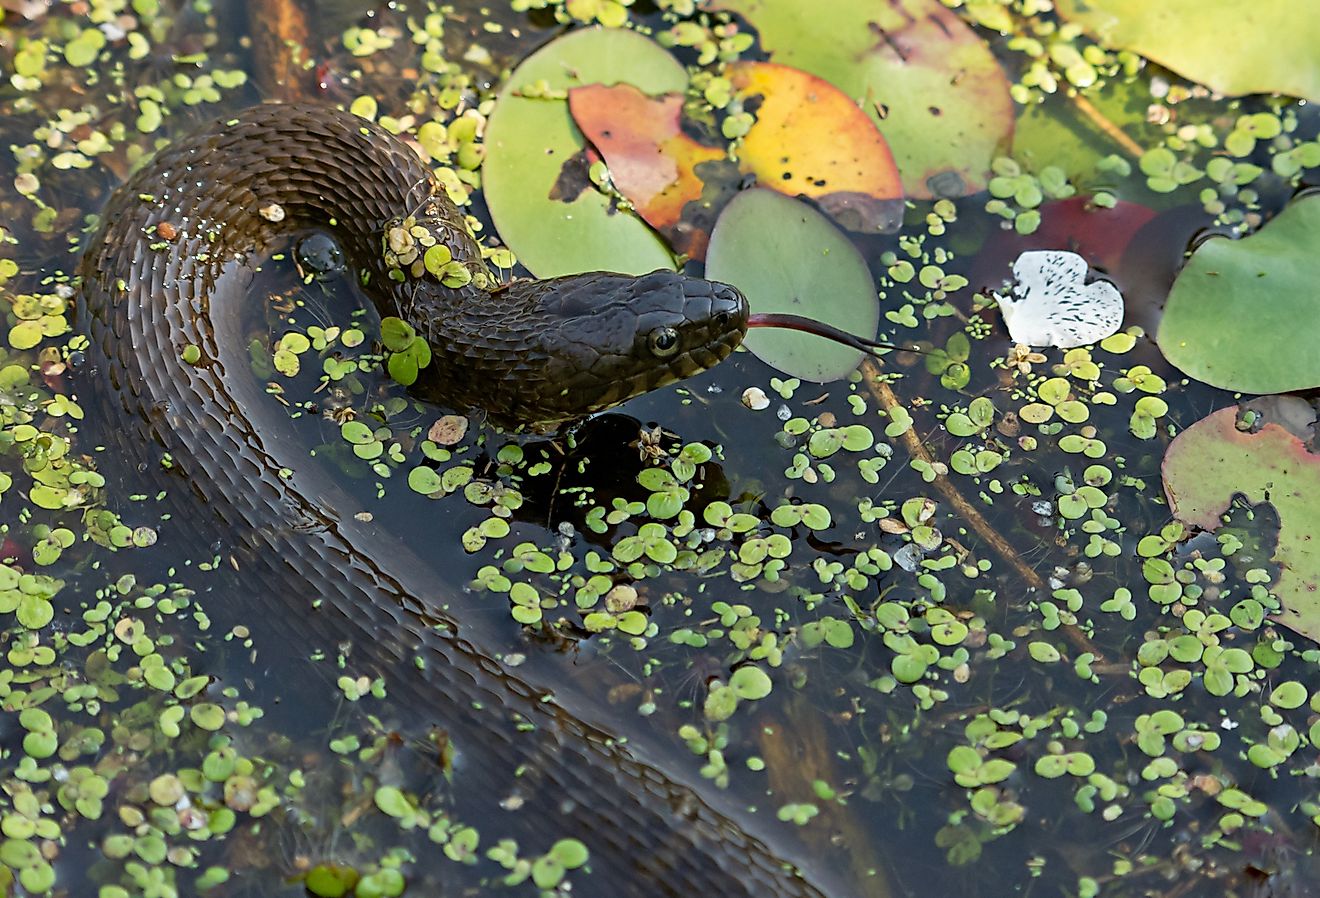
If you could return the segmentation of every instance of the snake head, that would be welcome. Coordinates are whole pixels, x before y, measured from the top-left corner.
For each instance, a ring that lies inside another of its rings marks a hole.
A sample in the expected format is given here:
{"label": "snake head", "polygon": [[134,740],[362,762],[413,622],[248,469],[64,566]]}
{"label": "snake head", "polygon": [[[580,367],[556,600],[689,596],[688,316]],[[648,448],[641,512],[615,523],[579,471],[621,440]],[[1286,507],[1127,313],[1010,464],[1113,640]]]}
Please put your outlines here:
{"label": "snake head", "polygon": [[732,286],[664,271],[638,276],[596,272],[538,281],[515,281],[491,295],[492,307],[497,307],[506,333],[513,329],[526,335],[516,365],[521,380],[516,407],[489,410],[493,419],[543,428],[575,420],[615,406],[631,398],[707,370],[729,356],[744,338],[749,313],[746,298]]}

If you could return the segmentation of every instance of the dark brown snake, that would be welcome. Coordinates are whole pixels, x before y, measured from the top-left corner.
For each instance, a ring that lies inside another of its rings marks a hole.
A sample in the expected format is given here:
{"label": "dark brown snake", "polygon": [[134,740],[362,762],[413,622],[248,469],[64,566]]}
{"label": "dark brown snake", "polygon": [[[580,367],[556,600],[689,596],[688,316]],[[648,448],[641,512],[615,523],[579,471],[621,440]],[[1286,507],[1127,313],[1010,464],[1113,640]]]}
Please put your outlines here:
{"label": "dark brown snake", "polygon": [[[454,789],[487,799],[517,794],[547,819],[520,826],[529,852],[549,838],[574,835],[589,845],[592,871],[576,889],[582,895],[823,896],[823,890],[762,842],[760,816],[733,811],[691,771],[662,772],[639,739],[623,746],[536,684],[525,682],[486,648],[500,639],[441,607],[432,568],[355,516],[353,500],[288,437],[254,377],[238,321],[252,269],[281,237],[312,225],[333,233],[383,314],[401,315],[425,335],[436,356],[418,390],[452,408],[485,410],[496,422],[547,427],[573,420],[713,366],[733,351],[745,332],[748,306],[734,288],[663,271],[639,277],[599,273],[497,286],[461,216],[431,172],[406,145],[367,121],[322,106],[269,104],[220,120],[165,149],[116,192],[84,257],[80,314],[91,339],[89,388],[117,406],[114,429],[122,452],[142,460],[164,449],[198,496],[228,528],[224,548],[241,589],[298,654],[350,644],[348,670],[385,674],[390,696],[421,723],[444,729],[459,752]],[[458,261],[446,288],[419,263],[432,237]],[[207,558],[213,553],[215,535],[191,537]]]}

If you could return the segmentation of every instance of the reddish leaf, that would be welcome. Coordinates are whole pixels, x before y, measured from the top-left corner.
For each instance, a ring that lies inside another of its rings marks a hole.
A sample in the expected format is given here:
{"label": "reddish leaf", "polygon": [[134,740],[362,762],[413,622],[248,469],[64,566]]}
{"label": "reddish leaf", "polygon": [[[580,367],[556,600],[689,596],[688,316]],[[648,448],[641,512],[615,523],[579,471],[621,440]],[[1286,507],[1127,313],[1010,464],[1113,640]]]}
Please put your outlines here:
{"label": "reddish leaf", "polygon": [[1094,207],[1086,197],[1075,197],[1048,203],[1040,208],[1041,224],[1033,234],[1022,235],[1012,231],[1001,231],[987,240],[974,262],[970,283],[977,288],[996,288],[1010,278],[1013,262],[1022,252],[1045,249],[1066,250],[1079,254],[1092,266],[1109,274],[1123,291],[1125,287],[1119,265],[1131,240],[1156,214],[1144,205],[1120,201],[1112,208]]}
{"label": "reddish leaf", "polygon": [[1235,496],[1241,495],[1254,504],[1270,502],[1279,516],[1279,533],[1273,559],[1281,569],[1274,590],[1283,606],[1271,619],[1314,641],[1320,641],[1320,542],[1314,538],[1320,524],[1320,512],[1314,498],[1320,491],[1320,457],[1309,452],[1301,440],[1277,423],[1266,423],[1255,433],[1238,429],[1238,407],[1224,408],[1191,425],[1169,445],[1162,467],[1165,490],[1173,517],[1193,527],[1213,532],[1218,529]]}
{"label": "reddish leaf", "polygon": [[616,188],[631,201],[640,216],[668,238],[673,249],[695,257],[703,257],[709,233],[681,223],[685,206],[701,198],[704,184],[696,172],[697,165],[726,158],[724,150],[699,144],[681,130],[682,94],[668,94],[654,98],[627,84],[609,86],[594,84],[572,89],[569,93],[569,108],[576,124],[605,160]]}

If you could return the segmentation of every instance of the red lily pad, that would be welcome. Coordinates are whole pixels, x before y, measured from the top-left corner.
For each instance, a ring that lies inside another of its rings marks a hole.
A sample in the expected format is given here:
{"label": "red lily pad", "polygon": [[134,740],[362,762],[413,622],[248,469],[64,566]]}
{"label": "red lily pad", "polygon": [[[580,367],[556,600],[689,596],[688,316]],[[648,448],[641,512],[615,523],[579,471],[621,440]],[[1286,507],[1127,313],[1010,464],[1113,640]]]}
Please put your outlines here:
{"label": "red lily pad", "polygon": [[[1011,144],[1015,118],[1008,81],[986,43],[939,0],[808,3],[777,0],[702,0],[702,8],[735,11],[753,25],[772,61],[792,66],[827,80],[858,102],[886,138],[902,176],[905,194],[912,198],[953,197],[979,192],[988,184],[992,159]],[[835,130],[823,133],[833,140]]]}
{"label": "red lily pad", "polygon": [[1320,642],[1320,541],[1313,538],[1320,530],[1320,506],[1314,499],[1320,492],[1320,457],[1308,452],[1302,441],[1279,424],[1267,423],[1255,433],[1238,429],[1238,407],[1219,410],[1189,427],[1169,445],[1162,467],[1166,495],[1175,518],[1191,526],[1214,532],[1236,494],[1253,503],[1270,502],[1279,516],[1278,543],[1273,557],[1282,571],[1274,588],[1284,608],[1272,619],[1311,640]]}
{"label": "red lily pad", "polygon": [[891,232],[902,223],[903,185],[888,144],[868,116],[848,96],[828,82],[798,69],[773,63],[745,62],[730,66],[727,77],[743,96],[760,96],[755,123],[745,137],[739,155],[743,169],[755,175],[759,183],[790,196],[808,196],[847,230],[866,233]]}
{"label": "red lily pad", "polygon": [[1024,252],[1035,250],[1067,250],[1082,256],[1091,266],[1111,275],[1122,291],[1124,284],[1121,269],[1123,256],[1133,238],[1157,213],[1143,205],[1121,201],[1111,208],[1093,206],[1087,197],[1073,197],[1048,203],[1040,207],[1041,223],[1035,232],[1026,236],[1013,231],[1000,231],[986,241],[974,262],[970,280],[974,287],[994,289],[1010,278],[1014,261]]}
{"label": "red lily pad", "polygon": [[585,140],[570,116],[566,91],[582,85],[628,83],[650,94],[681,92],[688,82],[685,70],[668,52],[646,37],[629,30],[592,28],[572,32],[555,40],[531,55],[513,72],[486,124],[483,175],[484,195],[497,231],[523,264],[539,278],[596,270],[642,273],[675,266],[671,252],[642,219],[622,210],[589,182]]}
{"label": "red lily pad", "polygon": [[708,234],[704,229],[682,221],[687,205],[702,199],[704,184],[697,172],[701,164],[726,159],[725,150],[699,143],[684,132],[681,126],[683,95],[676,93],[652,98],[629,84],[610,86],[597,84],[574,88],[569,95],[570,110],[577,126],[605,160],[615,187],[632,202],[637,213],[665,236],[675,250],[695,258],[704,258]]}

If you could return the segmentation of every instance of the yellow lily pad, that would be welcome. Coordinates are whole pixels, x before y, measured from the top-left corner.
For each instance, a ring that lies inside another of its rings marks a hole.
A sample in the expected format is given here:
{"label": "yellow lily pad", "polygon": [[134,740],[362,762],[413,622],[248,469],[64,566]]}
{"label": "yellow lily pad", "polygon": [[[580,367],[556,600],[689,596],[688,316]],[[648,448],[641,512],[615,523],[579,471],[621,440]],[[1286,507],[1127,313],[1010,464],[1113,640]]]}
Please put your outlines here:
{"label": "yellow lily pad", "polygon": [[1015,115],[1007,79],[987,44],[939,0],[892,0],[886,3],[854,2],[805,3],[794,0],[704,0],[702,7],[737,12],[755,27],[771,61],[799,68],[832,83],[860,105],[887,140],[902,176],[905,195],[919,199],[962,196],[982,191],[989,181],[991,160],[1011,144]]}

